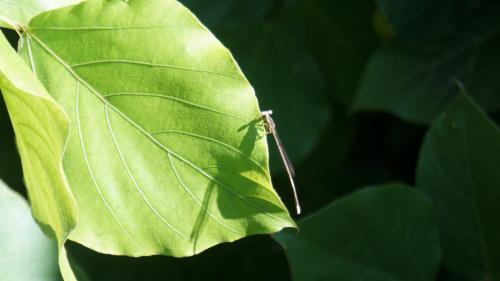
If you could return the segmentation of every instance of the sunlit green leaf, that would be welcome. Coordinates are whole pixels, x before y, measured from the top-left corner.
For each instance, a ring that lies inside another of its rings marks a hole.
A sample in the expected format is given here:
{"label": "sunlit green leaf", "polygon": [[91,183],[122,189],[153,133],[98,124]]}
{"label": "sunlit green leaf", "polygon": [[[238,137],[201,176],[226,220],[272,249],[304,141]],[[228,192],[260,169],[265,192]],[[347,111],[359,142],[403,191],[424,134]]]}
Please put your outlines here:
{"label": "sunlit green leaf", "polygon": [[431,204],[424,196],[408,187],[400,184],[388,184],[388,185],[362,190],[335,202],[321,211],[299,222],[300,232],[284,231],[274,236],[284,247],[290,262],[293,277],[295,281],[310,280],[334,280],[407,281],[434,281],[439,265],[440,257],[437,228]]}
{"label": "sunlit green leaf", "polygon": [[32,218],[28,204],[22,197],[11,190],[0,180],[0,250],[1,254],[0,263],[1,281],[50,281],[59,280],[57,261],[57,246],[55,242],[45,237]]}
{"label": "sunlit green leaf", "polygon": [[500,214],[500,188],[499,160],[500,156],[500,132],[497,126],[468,98],[463,95],[434,122],[424,142],[419,161],[417,173],[417,187],[427,194],[434,203],[439,214],[445,263],[452,271],[463,274],[474,280],[500,280],[500,225],[498,221]]}
{"label": "sunlit green leaf", "polygon": [[63,245],[69,233],[74,227],[76,223],[76,207],[63,172],[62,163],[63,153],[68,133],[68,120],[61,107],[56,104],[23,61],[10,46],[4,36],[0,32],[0,85],[16,135],[16,140],[23,166],[24,176],[30,199],[33,215],[47,233],[56,237],[60,248],[59,262],[61,266],[61,271],[66,280],[73,280],[73,274],[67,260]]}
{"label": "sunlit green leaf", "polygon": [[159,254],[178,256],[192,255],[221,242],[232,241],[252,234],[271,233],[294,225],[285,207],[272,187],[269,174],[267,144],[259,108],[253,90],[228,51],[191,13],[176,1],[170,0],[90,0],[76,6],[42,14],[31,21],[28,32],[23,36],[20,51],[53,97],[64,107],[73,124],[64,159],[64,168],[79,208],[79,223],[69,238],[94,250],[106,253],[136,256]]}
{"label": "sunlit green leaf", "polygon": [[0,0],[0,27],[12,28],[13,29],[18,29],[22,26],[27,26],[30,20],[35,16],[43,12],[78,3],[83,0]]}

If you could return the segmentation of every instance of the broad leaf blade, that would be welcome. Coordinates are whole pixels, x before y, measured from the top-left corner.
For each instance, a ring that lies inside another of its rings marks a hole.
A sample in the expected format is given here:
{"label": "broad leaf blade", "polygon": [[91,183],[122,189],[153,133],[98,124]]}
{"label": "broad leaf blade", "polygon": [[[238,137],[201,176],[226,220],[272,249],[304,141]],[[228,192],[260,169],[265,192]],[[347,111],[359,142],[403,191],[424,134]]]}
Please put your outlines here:
{"label": "broad leaf blade", "polygon": [[79,223],[71,239],[100,252],[138,256],[157,254],[180,256],[192,255],[218,243],[235,240],[252,234],[269,233],[294,225],[285,207],[273,189],[269,177],[267,144],[264,134],[259,108],[253,90],[226,49],[190,12],[177,2],[172,0],[122,1],[91,0],[77,6],[42,14],[30,22],[30,30],[23,38],[24,46],[20,51],[28,61],[32,60],[38,76],[52,95],[69,113],[73,126],[64,160],[64,167],[80,211]]}
{"label": "broad leaf blade", "polygon": [[440,257],[437,228],[430,202],[420,193],[400,184],[389,184],[384,186],[362,190],[336,202],[314,215],[299,222],[300,232],[283,231],[275,235],[276,240],[281,243],[287,252],[295,281],[310,280],[338,280],[417,281],[434,281],[439,265]]}
{"label": "broad leaf blade", "polygon": [[79,3],[82,0],[0,0],[0,27],[15,29],[19,29],[21,27],[26,27],[31,19],[38,14],[47,11]]}
{"label": "broad leaf blade", "polygon": [[437,207],[440,220],[441,234],[444,251],[444,260],[446,265],[455,272],[460,273],[472,279],[500,280],[500,225],[498,221],[500,210],[498,203],[500,199],[500,176],[498,164],[500,157],[500,132],[497,126],[474,104],[466,96],[461,95],[459,99],[442,114],[433,124],[424,141],[417,169],[417,187],[428,195]]}
{"label": "broad leaf blade", "polygon": [[48,234],[56,236],[60,249],[59,262],[61,267],[61,271],[66,280],[73,280],[73,274],[67,260],[63,244],[66,240],[69,233],[74,227],[76,223],[76,209],[74,200],[67,185],[62,166],[63,153],[68,134],[68,119],[64,112],[50,96],[22,60],[11,47],[1,32],[0,35],[0,85],[16,135],[16,139],[22,162],[25,180],[30,198],[33,215]]}
{"label": "broad leaf blade", "polygon": [[31,280],[48,281],[59,280],[57,261],[57,246],[55,242],[45,237],[31,216],[30,209],[26,201],[22,197],[11,190],[0,180],[0,226],[0,246],[2,257],[0,260],[0,270],[3,281],[27,281]]}

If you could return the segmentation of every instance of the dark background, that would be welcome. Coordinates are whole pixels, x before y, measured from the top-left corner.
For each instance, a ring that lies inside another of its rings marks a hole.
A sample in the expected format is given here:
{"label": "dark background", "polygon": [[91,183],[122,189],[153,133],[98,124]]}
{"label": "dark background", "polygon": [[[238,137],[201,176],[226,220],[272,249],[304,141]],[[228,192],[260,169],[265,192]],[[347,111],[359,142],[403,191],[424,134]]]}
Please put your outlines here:
{"label": "dark background", "polygon": [[[399,54],[415,53],[415,61],[421,53],[430,54],[437,49],[441,55],[456,54],[456,42],[472,40],[471,50],[462,47],[464,55],[485,44],[492,50],[492,55],[487,56],[484,71],[488,73],[486,83],[495,83],[489,88],[472,76],[471,88],[478,84],[477,99],[498,123],[499,118],[500,92],[497,87],[500,66],[500,42],[497,32],[500,12],[493,1],[455,1],[411,0],[399,1],[337,0],[186,0],[182,2],[192,10],[232,52],[255,89],[263,109],[273,109],[279,132],[297,169],[296,181],[305,217],[335,200],[364,186],[396,180],[413,186],[419,149],[429,124],[444,107],[434,106],[433,99],[453,100],[457,90],[451,86],[451,79],[468,80],[467,72],[461,73],[459,63],[432,70],[432,61],[428,62],[428,75],[442,75],[441,80],[445,81],[444,90],[436,86],[436,92],[424,92],[411,108],[395,109],[390,106],[359,104],[355,102],[357,94],[367,88],[375,91],[381,86],[368,79],[368,65],[377,58],[382,71],[392,68],[395,61],[402,60]],[[84,280],[239,280],[291,280],[290,272],[285,254],[279,245],[269,236],[254,236],[233,243],[216,246],[195,257],[177,259],[169,257],[128,258],[100,255],[70,242],[69,249],[71,259]],[[9,185],[25,195],[19,158],[16,151],[14,137],[3,100],[0,109],[0,177]],[[274,185],[292,211],[293,205],[288,179],[283,172],[275,146],[270,139]],[[437,280],[460,280],[442,269]],[[483,27],[494,30],[492,36],[484,40],[480,37]],[[16,33],[5,31],[14,46],[16,41]],[[382,78],[396,81],[399,71],[394,71],[395,76],[387,75]],[[419,89],[419,84],[409,84],[410,89]],[[415,66],[409,62],[403,72]],[[475,18],[492,21],[476,23]],[[398,98],[406,99],[403,91]]]}

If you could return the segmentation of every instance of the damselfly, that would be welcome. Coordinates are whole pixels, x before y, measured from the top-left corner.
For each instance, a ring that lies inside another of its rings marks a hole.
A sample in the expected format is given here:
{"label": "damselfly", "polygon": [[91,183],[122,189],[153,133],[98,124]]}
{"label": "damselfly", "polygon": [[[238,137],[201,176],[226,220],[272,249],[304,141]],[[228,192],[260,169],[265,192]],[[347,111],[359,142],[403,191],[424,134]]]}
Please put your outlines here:
{"label": "damselfly", "polygon": [[262,112],[262,116],[265,128],[266,134],[272,134],[278,148],[285,169],[287,173],[292,187],[296,208],[297,215],[301,213],[301,209],[295,184],[294,179],[295,175],[295,171],[293,165],[288,156],[279,136],[276,130],[276,125],[274,121],[271,116],[272,110]]}

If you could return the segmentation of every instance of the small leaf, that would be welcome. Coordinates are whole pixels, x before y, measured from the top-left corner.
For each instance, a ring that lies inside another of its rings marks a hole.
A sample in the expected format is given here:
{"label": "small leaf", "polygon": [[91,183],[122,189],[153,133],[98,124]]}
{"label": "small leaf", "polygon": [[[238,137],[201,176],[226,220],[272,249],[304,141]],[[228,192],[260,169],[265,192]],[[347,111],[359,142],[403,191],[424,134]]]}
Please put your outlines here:
{"label": "small leaf", "polygon": [[64,112],[47,93],[46,91],[26,65],[9,44],[0,31],[0,87],[9,112],[16,136],[16,140],[23,166],[24,176],[30,199],[33,215],[48,234],[56,237],[60,248],[59,261],[62,274],[66,281],[75,280],[65,253],[64,244],[70,231],[75,227],[77,214],[75,203],[63,172],[62,163],[63,153],[68,133],[68,120]]}
{"label": "small leaf", "polygon": [[32,280],[43,281],[50,281],[59,280],[57,261],[57,247],[56,243],[45,237],[31,216],[30,209],[26,201],[20,195],[9,189],[0,179],[0,247],[1,251],[0,266],[1,277],[2,281],[28,281]]}
{"label": "small leaf", "polygon": [[362,190],[336,202],[314,215],[299,222],[300,232],[285,231],[275,235],[276,240],[282,244],[286,251],[295,281],[310,280],[337,280],[418,281],[429,281],[434,280],[439,266],[440,258],[437,227],[434,219],[432,206],[424,196],[406,186],[398,184],[386,184],[388,185]]}
{"label": "small leaf", "polygon": [[31,19],[37,15],[43,12],[59,8],[65,6],[76,4],[83,0],[0,0],[0,27],[15,29],[18,29],[22,27],[26,27]]}
{"label": "small leaf", "polygon": [[42,14],[31,21],[28,32],[22,37],[21,52],[51,94],[64,108],[70,116],[72,127],[64,159],[64,168],[79,208],[79,223],[70,238],[96,251],[114,254],[136,256],[159,254],[178,256],[193,255],[221,242],[232,241],[253,234],[271,233],[295,225],[270,182],[267,146],[260,111],[253,90],[228,51],[185,7],[172,0],[90,0],[79,5]]}
{"label": "small leaf", "polygon": [[445,111],[433,124],[425,139],[421,152],[417,172],[417,187],[429,196],[437,208],[439,214],[445,264],[453,271],[465,275],[473,280],[500,280],[500,225],[498,221],[500,214],[500,188],[500,172],[498,162],[500,158],[500,132],[498,128],[468,97],[461,95],[458,100]]}

